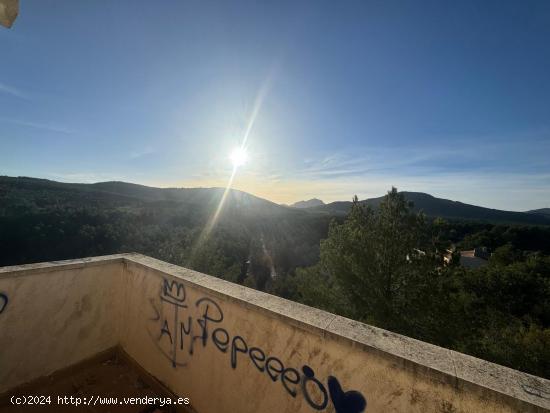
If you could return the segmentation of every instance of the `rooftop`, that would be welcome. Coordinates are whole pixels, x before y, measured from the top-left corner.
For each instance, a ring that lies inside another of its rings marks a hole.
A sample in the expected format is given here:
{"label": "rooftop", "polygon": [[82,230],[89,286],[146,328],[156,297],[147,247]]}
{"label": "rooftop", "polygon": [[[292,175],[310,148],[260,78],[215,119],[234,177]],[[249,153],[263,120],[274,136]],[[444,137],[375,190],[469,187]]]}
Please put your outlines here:
{"label": "rooftop", "polygon": [[[106,388],[122,397],[126,393],[137,396],[147,394],[189,398],[190,405],[177,407],[175,411],[216,412],[306,412],[323,411],[341,413],[376,412],[550,412],[550,381],[348,319],[138,254],[116,255],[0,268],[0,412],[15,411],[9,403],[11,395],[32,390],[32,394],[68,395],[71,391],[92,395]],[[117,374],[128,379],[121,380],[120,389],[110,383]],[[90,383],[86,378],[91,369],[98,372]],[[142,406],[140,411],[154,411],[158,406]],[[75,388],[67,385],[71,382],[81,383]],[[65,377],[59,383],[54,377]],[[110,369],[123,369],[113,374]],[[135,383],[148,383],[146,388]]]}

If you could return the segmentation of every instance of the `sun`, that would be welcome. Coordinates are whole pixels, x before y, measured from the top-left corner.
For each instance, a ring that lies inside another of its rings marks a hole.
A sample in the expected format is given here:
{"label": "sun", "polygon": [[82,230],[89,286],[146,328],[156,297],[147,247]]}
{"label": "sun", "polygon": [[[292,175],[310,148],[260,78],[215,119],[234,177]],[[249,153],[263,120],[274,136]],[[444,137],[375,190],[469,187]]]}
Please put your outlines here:
{"label": "sun", "polygon": [[239,167],[245,164],[248,158],[247,153],[245,149],[241,147],[237,147],[239,148],[236,148],[231,152],[230,157],[232,163],[234,167],[235,168]]}

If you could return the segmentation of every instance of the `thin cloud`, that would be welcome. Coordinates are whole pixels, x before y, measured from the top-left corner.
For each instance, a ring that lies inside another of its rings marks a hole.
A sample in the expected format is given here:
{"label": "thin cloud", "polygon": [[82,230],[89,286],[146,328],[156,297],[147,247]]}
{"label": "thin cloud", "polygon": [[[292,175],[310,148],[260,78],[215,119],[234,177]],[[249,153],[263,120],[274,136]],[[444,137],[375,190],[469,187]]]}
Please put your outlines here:
{"label": "thin cloud", "polygon": [[293,172],[289,170],[287,175],[301,178],[325,180],[329,179],[361,177],[380,173],[399,176],[406,176],[468,172],[483,173],[513,173],[520,174],[530,172],[542,172],[550,170],[550,162],[545,155],[550,149],[550,142],[546,139],[541,139],[536,145],[528,146],[524,145],[521,140],[499,142],[485,141],[478,142],[474,145],[459,141],[450,147],[446,147],[356,148],[352,153],[342,152],[304,161],[302,165],[297,166]]}
{"label": "thin cloud", "polygon": [[[466,146],[455,148],[435,148],[428,150],[421,148],[379,148],[369,150],[369,155],[357,156],[340,153],[314,158],[308,157],[308,162],[284,171],[268,169],[262,174],[246,173],[246,177],[236,177],[235,187],[278,202],[290,203],[300,200],[316,197],[328,202],[340,200],[351,200],[354,194],[362,199],[384,195],[393,185],[400,190],[424,192],[440,197],[492,208],[521,211],[545,207],[550,204],[550,173],[547,162],[538,153],[529,153],[532,163],[545,165],[540,169],[507,163],[506,167],[491,161],[491,157],[499,159],[524,149],[518,148],[513,143],[496,148],[489,143],[474,147]],[[540,150],[548,145],[542,144],[536,149]]]}
{"label": "thin cloud", "polygon": [[154,151],[152,147],[147,147],[138,150],[134,150],[134,151],[130,153],[129,158],[133,160],[141,158],[154,153]]}
{"label": "thin cloud", "polygon": [[26,100],[29,100],[29,96],[27,94],[20,90],[14,87],[0,82],[0,93],[6,94],[15,97]]}
{"label": "thin cloud", "polygon": [[309,162],[308,166],[297,170],[295,175],[315,179],[323,179],[359,176],[376,172],[389,171],[409,167],[443,156],[448,156],[451,152],[441,152],[428,154],[419,152],[415,153],[410,152],[406,155],[393,150],[375,150],[371,149],[369,156],[348,155],[343,153],[333,155],[322,159],[316,162]]}
{"label": "thin cloud", "polygon": [[74,131],[61,125],[40,123],[7,118],[0,117],[0,122],[4,122],[26,127],[54,132],[67,134],[71,134],[75,133]]}

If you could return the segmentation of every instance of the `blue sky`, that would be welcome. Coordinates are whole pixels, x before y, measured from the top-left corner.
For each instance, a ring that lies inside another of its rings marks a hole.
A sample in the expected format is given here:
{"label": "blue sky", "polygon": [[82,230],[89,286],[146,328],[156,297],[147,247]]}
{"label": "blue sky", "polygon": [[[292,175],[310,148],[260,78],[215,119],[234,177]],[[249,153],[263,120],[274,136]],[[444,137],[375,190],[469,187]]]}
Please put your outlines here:
{"label": "blue sky", "polygon": [[158,186],[225,186],[233,168],[227,156],[241,144],[248,128],[248,162],[237,171],[233,186],[280,203],[316,197],[329,201],[379,196],[392,186],[495,208],[515,210],[550,207],[550,3],[546,1],[360,1],[356,2],[290,1],[265,2],[195,1],[106,1],[21,0],[20,15],[11,30],[0,28],[0,174],[33,176],[71,182],[121,180]]}

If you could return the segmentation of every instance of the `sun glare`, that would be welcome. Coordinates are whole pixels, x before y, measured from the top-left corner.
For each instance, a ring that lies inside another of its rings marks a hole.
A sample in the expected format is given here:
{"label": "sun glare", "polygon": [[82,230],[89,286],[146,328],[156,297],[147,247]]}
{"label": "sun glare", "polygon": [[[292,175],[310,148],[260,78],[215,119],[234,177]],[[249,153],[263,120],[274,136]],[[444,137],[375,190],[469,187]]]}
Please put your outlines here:
{"label": "sun glare", "polygon": [[233,150],[230,156],[231,161],[234,167],[236,168],[246,163],[247,159],[247,154],[245,149],[241,147],[238,147]]}

